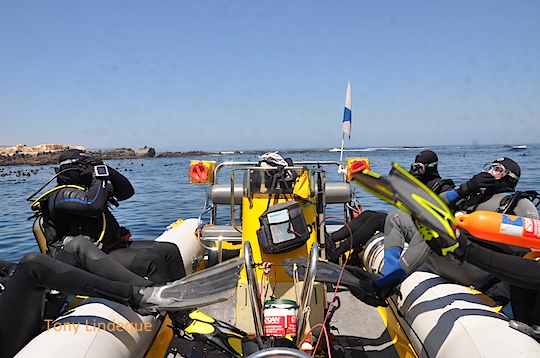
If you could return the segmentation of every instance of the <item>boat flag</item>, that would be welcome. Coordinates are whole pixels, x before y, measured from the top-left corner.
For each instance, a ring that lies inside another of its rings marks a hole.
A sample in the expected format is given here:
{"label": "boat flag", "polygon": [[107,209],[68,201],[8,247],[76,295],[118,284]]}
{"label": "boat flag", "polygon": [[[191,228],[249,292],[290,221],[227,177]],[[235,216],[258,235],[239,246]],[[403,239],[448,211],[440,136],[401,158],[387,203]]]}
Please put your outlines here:
{"label": "boat flag", "polygon": [[347,134],[348,134],[350,140],[350,138],[352,121],[352,104],[351,91],[350,80],[348,80],[345,103],[344,114],[342,126],[342,131]]}

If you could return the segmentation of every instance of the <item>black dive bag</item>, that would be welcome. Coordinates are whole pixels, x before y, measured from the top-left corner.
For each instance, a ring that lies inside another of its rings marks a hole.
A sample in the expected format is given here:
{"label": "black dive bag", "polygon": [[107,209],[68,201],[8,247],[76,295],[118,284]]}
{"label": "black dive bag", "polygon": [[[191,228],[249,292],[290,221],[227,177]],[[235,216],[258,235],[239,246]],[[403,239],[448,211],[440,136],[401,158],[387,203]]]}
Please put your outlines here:
{"label": "black dive bag", "polygon": [[289,201],[277,204],[269,207],[259,218],[261,228],[257,230],[257,235],[260,246],[264,253],[269,254],[276,254],[290,251],[303,246],[310,237],[310,233],[304,217],[299,203],[295,201]]}

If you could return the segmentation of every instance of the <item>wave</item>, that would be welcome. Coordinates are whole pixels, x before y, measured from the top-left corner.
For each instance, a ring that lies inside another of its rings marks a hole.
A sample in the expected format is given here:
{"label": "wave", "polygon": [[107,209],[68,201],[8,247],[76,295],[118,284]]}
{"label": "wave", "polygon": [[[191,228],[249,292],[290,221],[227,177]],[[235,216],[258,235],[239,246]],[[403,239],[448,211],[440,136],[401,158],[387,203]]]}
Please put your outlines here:
{"label": "wave", "polygon": [[[428,149],[424,147],[367,147],[369,148],[347,149],[343,149],[343,152],[364,152],[385,151],[404,151],[413,150],[418,151],[416,150]],[[328,152],[339,152],[342,150],[339,148],[333,148],[328,150],[330,151]]]}

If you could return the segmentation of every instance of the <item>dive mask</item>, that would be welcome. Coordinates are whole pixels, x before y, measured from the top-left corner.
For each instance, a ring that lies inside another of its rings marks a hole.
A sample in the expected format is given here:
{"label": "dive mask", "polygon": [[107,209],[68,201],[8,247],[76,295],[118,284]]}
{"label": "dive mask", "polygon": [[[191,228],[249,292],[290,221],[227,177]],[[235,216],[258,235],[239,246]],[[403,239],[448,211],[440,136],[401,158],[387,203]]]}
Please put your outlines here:
{"label": "dive mask", "polygon": [[422,175],[426,173],[427,168],[434,167],[436,166],[438,162],[435,162],[427,164],[426,164],[418,162],[411,164],[411,166],[410,173],[414,175]]}
{"label": "dive mask", "polygon": [[505,176],[507,175],[516,180],[519,180],[519,177],[514,173],[506,168],[503,164],[499,163],[493,163],[489,164],[485,164],[482,171],[491,174],[496,180],[500,180],[501,179]]}

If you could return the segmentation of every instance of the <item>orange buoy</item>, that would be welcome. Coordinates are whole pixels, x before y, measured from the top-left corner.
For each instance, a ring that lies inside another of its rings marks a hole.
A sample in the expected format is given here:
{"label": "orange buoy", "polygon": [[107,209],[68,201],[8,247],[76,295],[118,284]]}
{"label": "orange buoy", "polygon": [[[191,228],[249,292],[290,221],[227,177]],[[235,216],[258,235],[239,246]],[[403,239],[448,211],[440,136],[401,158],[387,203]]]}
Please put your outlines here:
{"label": "orange buoy", "polygon": [[461,214],[456,216],[456,221],[458,226],[465,229],[473,235],[481,239],[534,249],[540,249],[540,220],[486,211],[478,211],[468,214]]}
{"label": "orange buoy", "polygon": [[208,175],[209,169],[204,163],[200,162],[193,164],[190,165],[190,178],[192,182],[199,183],[204,182],[208,179]]}

